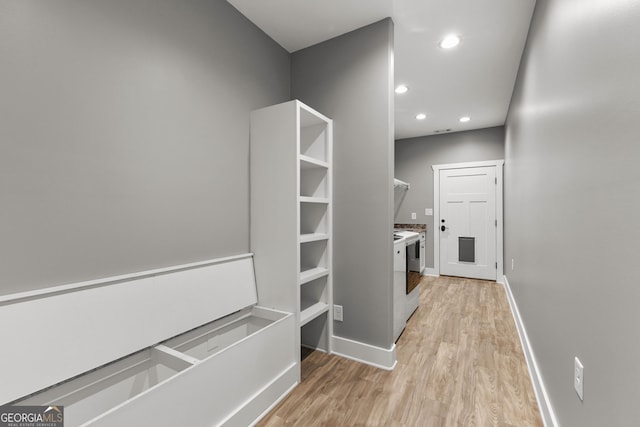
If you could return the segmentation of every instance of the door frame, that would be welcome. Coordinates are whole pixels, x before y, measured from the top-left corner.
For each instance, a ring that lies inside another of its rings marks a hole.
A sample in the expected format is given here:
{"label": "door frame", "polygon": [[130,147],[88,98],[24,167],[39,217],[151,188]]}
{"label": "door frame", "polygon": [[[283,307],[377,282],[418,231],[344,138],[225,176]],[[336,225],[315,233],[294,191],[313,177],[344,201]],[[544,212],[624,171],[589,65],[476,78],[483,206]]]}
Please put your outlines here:
{"label": "door frame", "polygon": [[497,265],[496,280],[499,284],[504,282],[504,272],[503,223],[503,172],[504,160],[486,161],[432,165],[434,176],[433,182],[434,184],[434,199],[433,203],[434,209],[434,276],[440,276],[440,235],[438,231],[440,222],[440,177],[439,175],[441,170],[458,169],[484,167],[495,167],[497,183],[496,186],[496,217],[497,221],[496,234],[496,257]]}

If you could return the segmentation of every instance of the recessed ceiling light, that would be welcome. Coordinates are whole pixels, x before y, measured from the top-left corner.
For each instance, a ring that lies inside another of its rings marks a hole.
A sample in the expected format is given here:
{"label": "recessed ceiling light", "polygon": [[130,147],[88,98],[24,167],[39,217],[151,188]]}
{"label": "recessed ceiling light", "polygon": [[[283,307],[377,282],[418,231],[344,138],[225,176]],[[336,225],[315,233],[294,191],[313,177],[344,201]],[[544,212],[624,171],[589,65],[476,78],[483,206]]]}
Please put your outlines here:
{"label": "recessed ceiling light", "polygon": [[420,113],[416,115],[416,119],[418,120],[422,120],[426,119],[426,114],[422,113]]}
{"label": "recessed ceiling light", "polygon": [[443,38],[440,43],[439,46],[444,49],[450,49],[457,46],[460,42],[460,37],[454,34],[450,34]]}
{"label": "recessed ceiling light", "polygon": [[459,119],[459,122],[463,123],[468,122],[472,119],[468,116],[464,116]]}
{"label": "recessed ceiling light", "polygon": [[396,87],[395,92],[395,93],[399,94],[403,94],[407,92],[408,91],[408,87],[405,85],[400,85]]}

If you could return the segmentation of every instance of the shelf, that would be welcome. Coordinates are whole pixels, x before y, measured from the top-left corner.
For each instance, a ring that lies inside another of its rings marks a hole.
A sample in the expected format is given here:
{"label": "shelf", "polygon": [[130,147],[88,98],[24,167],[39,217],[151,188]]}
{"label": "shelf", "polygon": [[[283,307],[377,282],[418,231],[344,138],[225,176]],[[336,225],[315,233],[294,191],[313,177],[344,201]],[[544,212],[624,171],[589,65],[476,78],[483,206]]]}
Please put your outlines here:
{"label": "shelf", "polygon": [[314,242],[315,241],[327,240],[329,239],[329,235],[324,233],[310,233],[308,234],[304,234],[300,235],[299,240],[300,243]]}
{"label": "shelf", "polygon": [[394,178],[394,188],[403,188],[407,190],[410,188],[410,184],[400,180]]}
{"label": "shelf", "polygon": [[310,282],[314,280],[329,275],[329,270],[325,268],[317,267],[311,269],[300,272],[300,285]]}
{"label": "shelf", "polygon": [[326,169],[330,168],[328,163],[314,158],[309,156],[303,155],[299,155],[300,163],[300,169],[324,168]]}
{"label": "shelf", "polygon": [[329,311],[329,305],[323,302],[309,301],[302,300],[301,303],[300,322],[300,326],[302,326],[323,314]]}
{"label": "shelf", "polygon": [[300,196],[300,202],[303,203],[311,203],[326,204],[330,203],[328,198],[320,197],[316,197]]}

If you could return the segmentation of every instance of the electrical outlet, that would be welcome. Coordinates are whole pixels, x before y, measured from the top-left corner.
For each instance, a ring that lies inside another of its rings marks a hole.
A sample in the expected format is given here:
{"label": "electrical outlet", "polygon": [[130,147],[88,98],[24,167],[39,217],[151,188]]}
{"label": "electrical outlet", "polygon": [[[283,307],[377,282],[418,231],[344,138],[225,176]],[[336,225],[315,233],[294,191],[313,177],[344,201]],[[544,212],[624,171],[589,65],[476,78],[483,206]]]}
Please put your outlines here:
{"label": "electrical outlet", "polygon": [[411,219],[413,220],[417,219],[417,214],[415,213],[411,213]]}
{"label": "electrical outlet", "polygon": [[342,322],[343,320],[343,306],[339,305],[335,305],[334,304],[333,309],[334,320]]}
{"label": "electrical outlet", "polygon": [[584,368],[578,357],[574,357],[574,388],[580,399],[580,400],[584,400]]}
{"label": "electrical outlet", "polygon": [[512,257],[511,264],[511,269],[513,272],[514,268],[514,260]]}

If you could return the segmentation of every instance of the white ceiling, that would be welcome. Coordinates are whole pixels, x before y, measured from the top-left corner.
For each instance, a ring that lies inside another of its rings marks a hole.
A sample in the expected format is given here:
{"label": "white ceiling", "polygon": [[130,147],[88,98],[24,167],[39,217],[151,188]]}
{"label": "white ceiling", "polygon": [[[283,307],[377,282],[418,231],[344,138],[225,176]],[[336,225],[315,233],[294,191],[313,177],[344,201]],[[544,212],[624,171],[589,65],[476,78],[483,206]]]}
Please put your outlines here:
{"label": "white ceiling", "polygon": [[[504,124],[521,56],[536,0],[268,0],[227,0],[235,7],[288,51],[293,52],[391,16],[395,25],[395,44],[394,55],[396,84],[405,84],[410,88],[407,93],[395,96],[395,134],[397,139],[434,134],[441,130],[459,131],[496,126]],[[437,46],[443,35],[455,33],[462,37],[461,45],[451,50],[444,50]],[[463,116],[471,116],[471,121],[462,124],[457,120]],[[415,115],[422,112],[428,116],[425,120],[417,121]]]}

